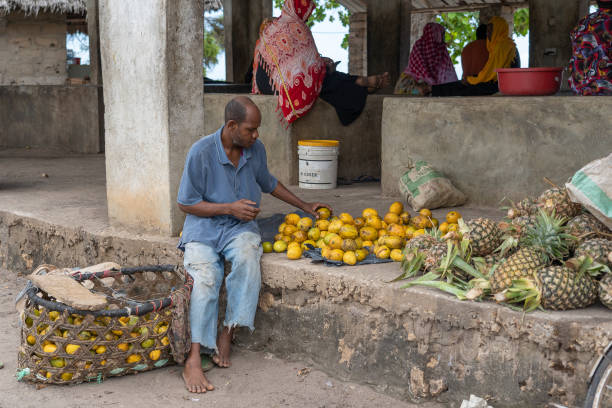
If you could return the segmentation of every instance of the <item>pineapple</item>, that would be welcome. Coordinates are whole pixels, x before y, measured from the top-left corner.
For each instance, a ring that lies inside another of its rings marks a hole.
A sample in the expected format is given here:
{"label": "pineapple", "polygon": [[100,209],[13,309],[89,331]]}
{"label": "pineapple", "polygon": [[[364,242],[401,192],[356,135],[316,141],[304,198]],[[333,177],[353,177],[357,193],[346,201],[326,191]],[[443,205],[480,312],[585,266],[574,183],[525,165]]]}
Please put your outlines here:
{"label": "pineapple", "polygon": [[609,229],[595,217],[588,213],[583,213],[570,220],[567,224],[568,232],[578,238],[583,239],[585,236],[594,237],[599,233],[610,233]]}
{"label": "pineapple", "polygon": [[524,306],[527,311],[531,311],[540,306],[549,310],[567,310],[587,307],[596,301],[598,294],[597,282],[587,273],[578,273],[573,269],[566,266],[547,266],[539,269],[533,277],[527,277],[517,280],[506,290],[495,295],[496,301],[509,302],[525,302]]}
{"label": "pineapple", "polygon": [[543,267],[548,265],[554,260],[560,260],[568,254],[568,240],[571,236],[565,233],[564,220],[549,215],[541,210],[536,220],[535,228],[528,229],[520,242],[518,251],[507,258],[505,262],[496,268],[490,279],[492,293],[499,293],[511,285],[513,281],[525,277],[533,277]]}
{"label": "pineapple", "polygon": [[413,238],[408,241],[405,247],[405,254],[412,252],[416,250],[420,252],[425,252],[435,244],[439,241],[427,233],[422,235],[419,235]]}
{"label": "pineapple", "polygon": [[508,210],[507,214],[507,218],[514,219],[519,217],[532,215],[537,212],[537,208],[536,203],[532,198],[526,198],[515,204],[513,202],[512,205]]}
{"label": "pineapple", "polygon": [[554,187],[543,192],[537,199],[537,205],[549,214],[555,214],[560,217],[570,219],[578,215],[582,208],[579,204],[573,203],[570,199],[566,189],[558,187]]}
{"label": "pineapple", "polygon": [[480,218],[464,222],[460,219],[460,229],[463,234],[463,238],[471,242],[472,255],[477,257],[491,254],[502,242],[502,232],[499,227],[494,221],[484,218]]}
{"label": "pineapple", "polygon": [[612,309],[612,274],[609,273],[604,275],[604,276],[599,282],[599,298],[602,304],[611,309]]}
{"label": "pineapple", "polygon": [[425,266],[426,270],[438,268],[443,258],[447,255],[448,247],[446,243],[442,242],[437,242],[425,251],[426,256],[425,261]]}
{"label": "pineapple", "polygon": [[602,238],[592,238],[594,239],[589,239],[581,243],[577,248],[575,252],[575,257],[590,256],[592,260],[598,263],[606,265],[612,267],[609,261],[608,256],[609,253],[612,252],[612,241]]}

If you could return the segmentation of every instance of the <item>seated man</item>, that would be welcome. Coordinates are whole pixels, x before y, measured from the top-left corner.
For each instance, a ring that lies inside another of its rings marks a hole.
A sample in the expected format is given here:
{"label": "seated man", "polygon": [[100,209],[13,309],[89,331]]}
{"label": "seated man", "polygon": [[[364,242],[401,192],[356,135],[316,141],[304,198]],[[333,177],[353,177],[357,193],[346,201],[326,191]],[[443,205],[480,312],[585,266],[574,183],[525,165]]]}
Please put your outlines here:
{"label": "seated man", "polygon": [[476,31],[476,40],[468,44],[463,50],[461,56],[461,61],[463,73],[462,79],[464,79],[469,76],[477,76],[479,72],[483,69],[488,59],[489,53],[487,49],[487,24],[480,24]]}
{"label": "seated man", "polygon": [[598,0],[598,10],[581,20],[570,36],[573,51],[569,66],[569,85],[576,95],[612,95],[612,0],[603,1]]}
{"label": "seated man", "polygon": [[[262,115],[256,105],[248,97],[236,97],[225,106],[225,125],[213,134],[205,137],[194,144],[188,154],[178,194],[179,208],[187,214],[179,247],[184,250],[184,267],[194,280],[190,306],[191,348],[184,367],[183,377],[189,392],[201,393],[215,389],[204,376],[201,365],[200,348],[215,352],[213,360],[219,367],[229,367],[230,345],[235,327],[244,326],[253,330],[254,318],[258,301],[261,280],[260,263],[262,252],[260,233],[255,220],[260,211],[261,192],[268,193],[314,216],[318,208],[328,206],[318,203],[307,203],[299,199],[272,176],[268,171],[265,147],[257,138]],[[218,305],[219,293],[224,277],[224,259],[232,263],[232,270],[225,280],[227,299],[224,327],[217,338]]]}

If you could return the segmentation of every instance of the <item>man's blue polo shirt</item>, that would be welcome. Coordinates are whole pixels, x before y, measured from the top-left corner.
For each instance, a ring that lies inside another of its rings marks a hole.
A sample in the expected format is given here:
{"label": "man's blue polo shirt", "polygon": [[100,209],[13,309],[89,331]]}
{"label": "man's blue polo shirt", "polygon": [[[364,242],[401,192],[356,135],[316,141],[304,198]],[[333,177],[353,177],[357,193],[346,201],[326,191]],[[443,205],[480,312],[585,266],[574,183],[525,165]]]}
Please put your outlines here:
{"label": "man's blue polo shirt", "polygon": [[[215,133],[205,137],[194,144],[188,153],[177,198],[178,203],[188,206],[204,201],[215,203],[231,203],[241,199],[251,200],[260,206],[261,192],[270,193],[277,187],[277,180],[268,172],[266,152],[263,143],[258,140],[250,148],[244,149],[237,168],[232,163],[227,157],[221,141],[222,127]],[[200,242],[210,246],[219,252],[238,234],[249,231],[259,233],[258,227],[255,221],[245,222],[228,215],[205,218],[189,214],[186,216],[181,239],[178,246],[182,251],[187,242]]]}

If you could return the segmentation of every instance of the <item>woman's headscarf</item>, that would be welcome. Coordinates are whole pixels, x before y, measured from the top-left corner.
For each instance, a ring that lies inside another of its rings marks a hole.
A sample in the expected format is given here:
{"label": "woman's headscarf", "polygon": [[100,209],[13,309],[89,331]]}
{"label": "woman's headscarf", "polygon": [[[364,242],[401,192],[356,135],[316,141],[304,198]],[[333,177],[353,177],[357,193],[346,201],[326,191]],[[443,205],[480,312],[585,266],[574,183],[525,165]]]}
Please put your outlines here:
{"label": "woman's headscarf", "polygon": [[497,80],[497,76],[496,69],[501,68],[509,68],[516,56],[516,45],[509,36],[509,27],[507,22],[501,17],[495,16],[489,21],[493,26],[493,30],[491,40],[487,39],[487,49],[489,52],[489,58],[484,67],[476,77],[468,77],[467,81],[473,85]]}
{"label": "woman's headscarf", "polygon": [[[260,35],[255,48],[253,69],[254,73],[261,67],[266,70],[271,81],[271,86],[278,94],[278,104],[287,122],[291,123],[308,112],[312,107],[320,92],[326,71],[325,64],[318,52],[311,32],[305,23],[315,7],[313,0],[286,0],[279,18],[267,21],[261,26]],[[253,74],[252,93],[260,93],[256,83],[256,75]]]}
{"label": "woman's headscarf", "polygon": [[431,85],[435,85],[457,81],[457,76],[447,49],[444,39],[445,30],[443,26],[437,23],[428,23],[424,28],[422,36],[415,43],[410,54],[409,63],[404,72],[411,75],[417,80],[421,80]]}

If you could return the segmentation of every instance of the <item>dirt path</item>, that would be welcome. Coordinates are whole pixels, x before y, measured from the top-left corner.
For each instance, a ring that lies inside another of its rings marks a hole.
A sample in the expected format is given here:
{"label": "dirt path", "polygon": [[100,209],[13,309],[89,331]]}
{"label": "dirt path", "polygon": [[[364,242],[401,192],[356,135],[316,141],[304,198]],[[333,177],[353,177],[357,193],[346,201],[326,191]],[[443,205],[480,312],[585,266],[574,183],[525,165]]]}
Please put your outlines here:
{"label": "dirt path", "polygon": [[[0,371],[0,408],[24,408],[120,407],[140,408],[163,407],[263,407],[267,408],[280,407],[353,407],[400,408],[417,407],[376,392],[367,386],[338,381],[315,369],[304,375],[298,375],[298,371],[309,366],[301,362],[290,362],[279,359],[268,353],[236,350],[233,356],[233,366],[229,369],[214,369],[209,372],[209,378],[218,389],[206,395],[191,395],[184,389],[178,365],[132,376],[109,379],[100,384],[83,384],[76,386],[49,386],[37,390],[35,385],[17,382],[14,375],[16,367],[16,352],[19,340],[19,330],[16,313],[13,306],[13,299],[25,282],[24,278],[0,269],[0,359],[5,365]],[[437,405],[419,405],[432,408]]]}

